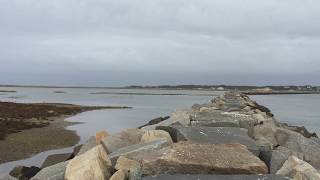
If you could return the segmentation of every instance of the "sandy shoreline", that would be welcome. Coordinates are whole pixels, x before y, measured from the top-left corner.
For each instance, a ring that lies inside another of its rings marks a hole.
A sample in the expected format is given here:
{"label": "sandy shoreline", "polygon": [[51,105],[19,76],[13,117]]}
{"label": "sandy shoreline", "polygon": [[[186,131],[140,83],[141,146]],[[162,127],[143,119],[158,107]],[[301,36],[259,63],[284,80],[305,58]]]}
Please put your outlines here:
{"label": "sandy shoreline", "polygon": [[3,163],[27,158],[33,155],[44,151],[58,149],[72,146],[76,144],[80,139],[76,132],[71,130],[67,130],[65,127],[77,123],[72,123],[64,120],[68,117],[67,116],[61,117],[50,118],[51,122],[49,126],[44,127],[40,128],[34,128],[21,131],[21,132],[9,134],[5,139],[0,141],[0,164]]}
{"label": "sandy shoreline", "polygon": [[1,109],[0,112],[0,156],[0,164],[8,162],[27,158],[38,153],[49,150],[59,149],[72,146],[79,142],[80,138],[75,131],[66,129],[66,127],[78,123],[65,121],[65,119],[80,113],[93,110],[104,109],[117,109],[128,108],[130,107],[112,106],[98,107],[82,106],[67,104],[54,104],[52,103],[48,104],[44,103],[32,104],[10,103],[6,102],[0,102]]}

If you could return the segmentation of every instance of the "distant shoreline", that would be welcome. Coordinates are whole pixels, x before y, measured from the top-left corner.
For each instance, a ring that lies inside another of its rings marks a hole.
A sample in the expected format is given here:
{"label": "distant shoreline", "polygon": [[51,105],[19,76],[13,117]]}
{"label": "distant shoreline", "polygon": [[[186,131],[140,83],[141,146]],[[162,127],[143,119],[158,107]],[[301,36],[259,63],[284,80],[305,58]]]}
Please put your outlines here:
{"label": "distant shoreline", "polygon": [[[0,85],[0,88],[41,88],[62,89],[66,89],[70,88],[75,89],[122,89],[145,90],[158,90],[177,91],[181,90],[196,91],[220,91],[220,92],[236,90],[242,92],[247,95],[275,95],[296,94],[320,94],[320,86],[312,86],[308,85],[304,86],[244,86],[222,85],[178,85],[172,86],[168,85],[154,86],[133,86],[113,87],[77,86],[56,86],[34,85]],[[131,92],[133,93],[127,92],[106,92],[103,91],[99,92],[91,92],[88,94],[108,94],[131,95],[190,95],[187,93],[145,93]],[[12,93],[17,91],[11,90],[4,90],[0,89],[0,92],[10,92]],[[64,91],[60,91],[55,91],[55,93],[65,93]]]}
{"label": "distant shoreline", "polygon": [[320,92],[318,91],[293,91],[295,92],[290,91],[286,91],[280,92],[282,91],[278,91],[276,92],[243,92],[244,94],[249,95],[291,95],[289,94],[293,95],[308,94],[320,94]]}

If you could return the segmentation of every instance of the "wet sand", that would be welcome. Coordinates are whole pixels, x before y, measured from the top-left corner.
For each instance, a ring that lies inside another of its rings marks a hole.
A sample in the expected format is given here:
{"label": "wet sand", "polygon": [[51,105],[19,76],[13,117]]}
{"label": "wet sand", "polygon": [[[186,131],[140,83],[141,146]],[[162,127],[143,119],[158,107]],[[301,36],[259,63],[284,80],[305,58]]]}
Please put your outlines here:
{"label": "wet sand", "polygon": [[54,120],[48,126],[39,128],[35,128],[24,130],[20,132],[14,133],[9,134],[5,139],[0,141],[0,164],[11,161],[27,158],[33,155],[46,150],[58,149],[75,145],[79,140],[79,136],[73,131],[65,129],[66,126],[73,124],[69,122],[64,121],[65,117],[50,118],[50,120]]}
{"label": "wet sand", "polygon": [[24,104],[18,103],[0,102],[0,164],[7,162],[26,158],[43,151],[58,149],[75,145],[80,139],[75,131],[65,129],[66,126],[76,124],[65,121],[65,118],[87,111],[101,109],[117,109],[128,108],[130,107],[105,106],[101,107],[97,106],[81,106],[69,104],[54,104],[50,103]]}

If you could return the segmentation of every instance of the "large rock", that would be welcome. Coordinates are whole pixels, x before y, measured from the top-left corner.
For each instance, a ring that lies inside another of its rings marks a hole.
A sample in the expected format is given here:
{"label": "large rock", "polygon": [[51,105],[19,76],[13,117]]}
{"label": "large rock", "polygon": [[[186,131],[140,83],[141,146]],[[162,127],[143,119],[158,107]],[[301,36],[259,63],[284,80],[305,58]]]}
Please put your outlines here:
{"label": "large rock", "polygon": [[281,128],[278,128],[275,135],[279,144],[280,145],[289,149],[290,151],[295,152],[301,153],[303,154],[305,159],[310,161],[309,163],[318,169],[320,168],[320,145],[319,141],[318,141],[313,138],[307,138],[300,134],[296,132]]}
{"label": "large rock", "polygon": [[111,177],[112,165],[110,160],[102,145],[98,145],[85,153],[79,156],[77,156],[69,162],[66,169],[65,178],[67,180],[103,180],[108,179]]}
{"label": "large rock", "polygon": [[320,174],[316,169],[306,162],[301,160],[294,156],[290,156],[283,166],[277,173],[277,174],[291,177],[295,180],[320,180]]}
{"label": "large rock", "polygon": [[229,114],[224,114],[223,111],[217,110],[210,110],[212,111],[208,111],[196,112],[192,117],[191,115],[191,120],[190,122],[192,126],[202,126],[221,127],[240,127],[239,122],[239,120],[233,116]]}
{"label": "large rock", "polygon": [[119,157],[115,166],[115,169],[118,170],[122,170],[126,172],[128,172],[127,175],[129,180],[136,180],[140,179],[142,174],[142,170],[141,163],[137,161],[121,156],[122,157]]}
{"label": "large rock", "polygon": [[172,142],[172,140],[170,134],[168,132],[161,130],[148,130],[142,135],[141,140],[141,142],[144,143],[152,141],[159,139],[166,139],[168,143]]}
{"label": "large rock", "polygon": [[264,122],[258,125],[255,125],[254,128],[253,132],[253,136],[256,141],[258,145],[268,147],[270,147],[270,149],[274,149],[272,148],[278,145],[278,144],[277,140],[275,136],[275,132],[277,131],[277,128],[274,121],[271,119],[269,120]]}
{"label": "large rock", "polygon": [[109,156],[113,163],[115,163],[117,159],[121,156],[127,157],[127,158],[136,160],[151,152],[153,152],[172,145],[172,142],[168,142],[168,140],[166,139],[156,139],[158,140],[151,141],[151,142],[135,144],[130,146],[128,146],[121,148],[114,152],[109,155]]}
{"label": "large rock", "polygon": [[137,168],[141,167],[141,165],[138,161],[126,158],[127,157],[122,156],[120,157],[119,157],[115,166],[115,169],[118,170],[122,169],[124,170],[131,171],[129,170]]}
{"label": "large rock", "polygon": [[62,162],[66,161],[70,159],[70,156],[71,158],[73,154],[71,153],[67,153],[63,154],[57,154],[49,155],[43,163],[41,167],[42,168],[43,168],[57,164],[61,162]]}
{"label": "large rock", "polygon": [[283,165],[284,163],[292,153],[289,149],[280,146],[274,150],[268,151],[262,151],[260,154],[260,159],[264,161],[267,165],[271,174],[275,174]]}
{"label": "large rock", "polygon": [[121,148],[132,145],[140,143],[140,140],[142,136],[144,133],[144,131],[139,129],[128,129],[118,133],[114,134],[102,139],[102,144],[108,153],[108,154],[113,152]]}
{"label": "large rock", "polygon": [[76,156],[84,154],[84,153],[93,148],[96,147],[97,143],[96,145],[96,138],[92,136],[92,137],[89,138],[81,147],[79,151]]}
{"label": "large rock", "polygon": [[290,179],[280,175],[184,175],[180,174],[178,175],[160,175],[148,176],[141,179],[143,180],[286,180]]}
{"label": "large rock", "polygon": [[142,129],[149,130],[153,130],[158,126],[169,126],[173,124],[178,123],[184,126],[188,126],[190,123],[190,117],[194,112],[192,110],[188,109],[184,109],[182,110],[178,110],[171,114],[170,118],[161,122],[157,124],[147,126],[143,127],[142,128]]}
{"label": "large rock", "polygon": [[64,180],[65,173],[67,164],[70,162],[68,161],[64,162],[62,162],[54,165],[52,166],[47,167],[43,169],[32,178],[31,180]]}
{"label": "large rock", "polygon": [[12,177],[16,177],[15,178],[24,180],[25,179],[29,179],[36,175],[41,169],[38,167],[33,166],[29,167],[21,166],[17,166],[9,173]]}
{"label": "large rock", "polygon": [[170,127],[160,126],[156,128],[167,131],[168,131],[172,138],[175,142],[182,141],[188,141],[198,143],[220,144],[233,143],[239,143],[247,146],[249,150],[258,156],[260,152],[259,146],[256,146],[255,141],[247,135],[247,130],[242,128],[222,127],[190,127],[172,126]]}
{"label": "large rock", "polygon": [[244,145],[238,144],[225,144],[221,145],[205,144],[199,144],[187,142],[174,143],[173,149],[168,149],[157,155],[144,157],[142,160],[143,168],[143,175],[170,174],[264,174],[268,173],[267,165],[251,153]]}

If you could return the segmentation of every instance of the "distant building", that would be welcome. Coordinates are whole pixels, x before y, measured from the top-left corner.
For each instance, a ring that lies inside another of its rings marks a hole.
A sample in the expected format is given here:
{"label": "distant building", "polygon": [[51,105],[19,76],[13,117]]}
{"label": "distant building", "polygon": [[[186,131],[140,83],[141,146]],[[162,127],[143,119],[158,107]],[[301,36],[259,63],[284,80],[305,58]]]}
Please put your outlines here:
{"label": "distant building", "polygon": [[225,89],[222,87],[218,87],[217,90],[222,91]]}
{"label": "distant building", "polygon": [[310,85],[306,85],[307,90],[308,89],[312,89],[312,86]]}

